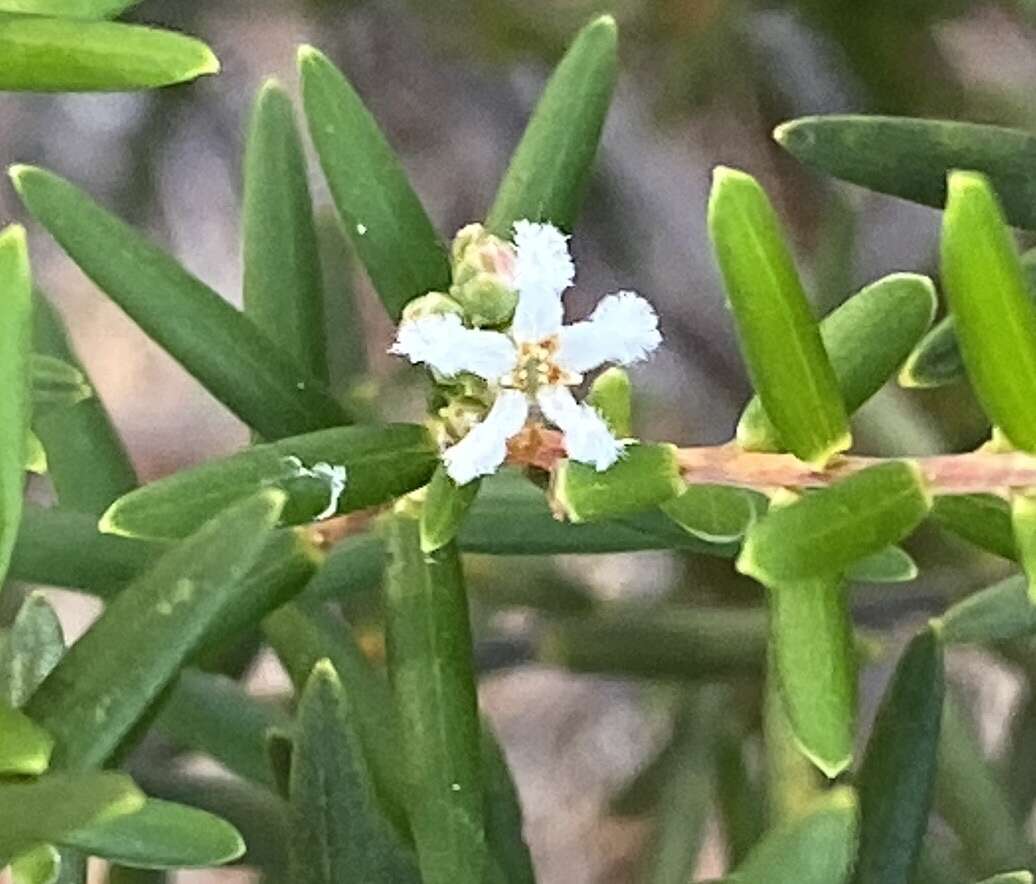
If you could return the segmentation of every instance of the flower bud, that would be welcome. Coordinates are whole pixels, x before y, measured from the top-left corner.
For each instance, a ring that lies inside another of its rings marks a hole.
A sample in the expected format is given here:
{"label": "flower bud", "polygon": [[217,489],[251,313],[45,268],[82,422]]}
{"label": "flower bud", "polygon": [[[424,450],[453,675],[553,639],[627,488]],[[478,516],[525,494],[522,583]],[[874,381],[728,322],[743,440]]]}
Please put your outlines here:
{"label": "flower bud", "polygon": [[438,410],[438,415],[441,420],[444,434],[451,442],[455,442],[463,438],[474,426],[485,418],[488,408],[485,403],[477,399],[462,397],[454,398],[448,405]]}
{"label": "flower bud", "polygon": [[443,293],[433,291],[412,300],[405,306],[402,315],[401,322],[413,321],[426,316],[452,314],[464,315],[463,308],[453,298]]}
{"label": "flower bud", "polygon": [[480,224],[471,224],[462,229],[454,239],[451,250],[453,266],[453,284],[449,293],[462,307],[472,326],[495,326],[505,324],[513,313],[517,300],[514,284],[515,251],[512,245],[497,237],[487,233]]}

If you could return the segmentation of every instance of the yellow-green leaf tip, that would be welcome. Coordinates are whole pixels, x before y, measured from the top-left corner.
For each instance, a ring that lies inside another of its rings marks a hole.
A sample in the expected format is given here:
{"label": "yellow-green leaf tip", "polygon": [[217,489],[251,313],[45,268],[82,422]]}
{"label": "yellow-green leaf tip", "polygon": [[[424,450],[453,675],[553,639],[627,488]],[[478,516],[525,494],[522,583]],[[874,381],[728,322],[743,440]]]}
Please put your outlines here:
{"label": "yellow-green leaf tip", "polygon": [[13,164],[8,169],[8,175],[13,185],[19,193],[22,193],[22,187],[25,177],[35,172],[39,171],[36,167],[26,164]]}
{"label": "yellow-green leaf tip", "polygon": [[13,223],[4,228],[0,229],[0,245],[5,245],[12,242],[16,248],[24,249],[26,244],[26,233],[25,229],[21,224]]}
{"label": "yellow-green leaf tip", "polygon": [[617,22],[613,15],[609,14],[603,14],[590,22],[587,27],[587,31],[594,30],[609,31],[616,35],[618,29]]}
{"label": "yellow-green leaf tip", "polygon": [[219,74],[222,69],[220,60],[208,46],[204,46],[204,50],[202,54],[202,59],[198,67],[188,75],[190,76],[199,76]]}
{"label": "yellow-green leaf tip", "polygon": [[309,44],[301,44],[298,49],[297,54],[297,62],[300,68],[309,63],[317,63],[326,62],[327,58],[320,50]]}
{"label": "yellow-green leaf tip", "polygon": [[[837,759],[824,758],[799,739],[797,735],[793,735],[795,743],[806,758],[829,780],[834,780],[849,768],[854,760],[851,752]],[[843,806],[848,807],[855,804],[855,800]]]}
{"label": "yellow-green leaf tip", "polygon": [[951,170],[948,175],[948,199],[952,199],[976,192],[989,193],[991,189],[988,178],[983,173],[966,170]]}

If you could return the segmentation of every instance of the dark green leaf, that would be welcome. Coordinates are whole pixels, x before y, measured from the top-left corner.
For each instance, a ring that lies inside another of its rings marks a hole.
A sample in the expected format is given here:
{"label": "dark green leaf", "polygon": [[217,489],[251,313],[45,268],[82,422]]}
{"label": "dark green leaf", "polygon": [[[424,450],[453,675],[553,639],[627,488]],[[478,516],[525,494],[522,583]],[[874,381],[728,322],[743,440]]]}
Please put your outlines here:
{"label": "dark green leaf", "polygon": [[779,584],[770,593],[771,639],[780,693],[791,728],[802,751],[829,779],[835,778],[851,764],[855,736],[857,677],[856,656],[846,586],[838,577]]}
{"label": "dark green leaf", "polygon": [[777,586],[813,577],[842,573],[855,561],[878,552],[908,535],[927,513],[932,503],[920,470],[914,462],[896,461],[870,467],[818,492],[808,494],[788,506],[774,507],[750,528],[737,563],[737,569],[767,585]]}
{"label": "dark green leaf", "polygon": [[555,502],[568,519],[577,523],[631,515],[653,508],[684,493],[686,486],[682,479],[675,446],[667,444],[648,444],[638,443],[627,447],[622,458],[603,473],[591,465],[568,460],[562,462],[555,471],[553,490]]}
{"label": "dark green leaf", "polygon": [[601,16],[581,31],[551,77],[509,166],[487,220],[487,230],[508,239],[516,220],[548,221],[565,230],[572,230],[587,183],[616,80],[617,60],[617,28],[612,16]]}
{"label": "dark green leaf", "polygon": [[244,311],[264,333],[280,345],[313,375],[325,383],[329,380],[324,318],[322,273],[303,150],[296,127],[290,98],[275,80],[265,83],[255,102],[245,159],[244,226]]}
{"label": "dark green leaf", "polygon": [[[30,392],[31,286],[25,230],[13,224],[0,232],[0,377],[4,378],[0,390],[0,585],[6,573],[15,542],[22,513],[26,440],[29,431],[31,406]],[[0,36],[0,56],[4,55]],[[3,22],[0,18],[0,35],[2,35]]]}
{"label": "dark green leaf", "polygon": [[942,229],[942,275],[950,307],[955,318],[957,336],[968,375],[985,412],[1016,447],[1036,452],[1036,411],[1030,394],[1036,383],[1036,308],[1029,297],[1026,280],[1012,238],[990,185],[980,174],[954,171],[949,178],[949,191]]}
{"label": "dark green leaf", "polygon": [[738,884],[844,884],[849,878],[855,853],[858,821],[857,799],[851,789],[839,786],[817,800],[811,811],[796,821],[773,830],[752,850],[742,865],[735,871],[734,880]]}
{"label": "dark green leaf", "polygon": [[275,439],[349,422],[345,413],[324,387],[287,354],[279,350],[254,324],[169,256],[68,182],[51,173],[28,166],[14,166],[10,174],[26,206],[84,272],[144,330],[196,377],[208,390],[264,438]]}
{"label": "dark green leaf", "polygon": [[732,866],[738,866],[761,837],[764,829],[765,801],[762,794],[761,785],[746,761],[746,748],[751,751],[739,728],[728,726],[718,735],[717,756],[717,800],[723,834]]}
{"label": "dark green leaf", "polygon": [[232,507],[203,526],[195,535],[173,549],[114,599],[91,629],[73,646],[32,697],[25,711],[55,738],[54,766],[75,769],[90,768],[104,763],[198,645],[212,625],[229,614],[248,587],[242,579],[257,558],[283,505],[284,494],[267,490]]}
{"label": "dark green leaf", "polygon": [[798,119],[777,127],[773,135],[782,146],[806,164],[834,176],[868,188],[941,209],[946,199],[946,176],[953,169],[975,169],[989,175],[1002,199],[1011,224],[1036,229],[1036,183],[1032,171],[1036,158],[1036,136],[1014,129],[957,122],[873,116],[834,115]]}
{"label": "dark green leaf", "polygon": [[56,614],[41,593],[32,593],[23,603],[11,625],[0,632],[0,702],[17,708],[25,704],[39,685],[60,660],[65,651],[62,629]]}
{"label": "dark green leaf", "polygon": [[1007,559],[1016,559],[1017,555],[1009,507],[1006,501],[991,494],[971,494],[939,496],[935,498],[931,516],[938,524],[976,546]]}
{"label": "dark green leaf", "polygon": [[406,852],[386,819],[379,812],[347,694],[329,660],[318,662],[303,693],[298,715],[298,734],[292,759],[291,778],[293,881],[302,884],[331,884],[350,879],[378,884],[399,884],[421,880],[413,857]]}
{"label": "dark green leaf", "polygon": [[0,784],[0,868],[16,854],[41,843],[56,841],[73,831],[89,824],[135,812],[144,805],[144,796],[127,776],[115,773],[91,773],[78,774],[50,774],[30,782],[18,783],[7,782]]}
{"label": "dark green leaf", "polygon": [[56,841],[61,845],[71,847],[92,855],[133,867],[159,869],[212,867],[235,860],[245,852],[245,845],[240,835],[232,825],[207,812],[183,805],[149,798],[140,809],[132,813],[80,828]]}
{"label": "dark green leaf", "polygon": [[357,94],[338,69],[316,49],[304,45],[298,52],[304,108],[310,133],[334,201],[354,247],[392,319],[398,319],[404,306],[412,299],[431,290],[445,291],[450,285],[450,268],[447,254],[390,146]]}
{"label": "dark green leaf", "polygon": [[538,661],[578,672],[593,672],[628,677],[667,679],[703,680],[736,675],[757,675],[763,670],[767,637],[766,615],[762,610],[729,610],[668,607],[643,609],[638,606],[617,606],[590,617],[582,615],[557,621],[547,626],[541,636],[537,655]]}
{"label": "dark green leaf", "polygon": [[845,573],[846,578],[852,582],[873,583],[896,583],[913,581],[918,575],[918,567],[910,555],[898,546],[890,546],[885,549],[857,561],[850,566]]}
{"label": "dark green leaf", "polygon": [[[936,310],[935,288],[927,277],[897,272],[883,278],[863,289],[820,321],[820,334],[848,411],[851,415],[871,398],[899,368],[931,324]],[[738,424],[737,439],[750,450],[780,450],[782,446],[779,433],[770,421],[759,399],[755,397],[747,406]]]}
{"label": "dark green leaf", "polygon": [[776,215],[764,191],[752,176],[719,166],[715,171],[708,213],[709,230],[736,324],[741,348],[752,383],[784,446],[802,460],[822,466],[834,455],[850,447],[851,437],[847,414],[836,377]]}
{"label": "dark green leaf", "polygon": [[730,543],[741,539],[755,517],[765,511],[768,502],[764,496],[733,487],[712,485],[691,485],[679,496],[662,504],[661,508],[664,513],[693,536],[710,543]]}
{"label": "dark green leaf", "polygon": [[[99,516],[112,501],[137,485],[137,478],[125,449],[115,431],[103,405],[95,396],[68,408],[53,409],[43,414],[35,413],[32,424],[47,453],[49,474],[61,506]],[[58,359],[78,370],[89,383],[71,348],[59,316],[47,300],[37,292],[34,301],[34,351]]]}
{"label": "dark green leaf", "polygon": [[528,845],[524,838],[523,815],[518,793],[504,754],[488,722],[482,719],[482,773],[485,796],[485,821],[487,842],[493,859],[502,873],[505,884],[535,884],[535,877]]}
{"label": "dark green leaf", "polygon": [[473,481],[458,487],[448,475],[443,467],[438,466],[428,486],[421,511],[420,524],[421,547],[424,552],[431,553],[451,542],[456,537],[462,522],[473,502],[480,486],[480,481]]}
{"label": "dark green leaf", "polygon": [[[290,495],[282,520],[289,525],[310,521],[334,501],[338,514],[379,504],[427,483],[438,460],[438,451],[426,430],[418,425],[393,424],[331,429],[253,447],[233,455],[173,475],[150,484],[117,500],[101,519],[101,531],[129,536],[157,538],[182,538],[231,503],[268,486],[278,486]],[[301,468],[311,469],[319,463],[346,469],[345,490],[336,498],[328,481],[298,475]]]}
{"label": "dark green leaf", "polygon": [[18,15],[0,12],[0,52],[5,64],[0,69],[0,90],[70,91],[120,91],[153,88],[187,81],[220,71],[219,62],[210,49],[199,41],[174,32],[130,25],[51,18],[34,15]]}
{"label": "dark green leaf", "polygon": [[861,808],[860,849],[855,880],[856,884],[910,884],[921,850],[933,798],[944,689],[943,650],[936,631],[930,628],[916,635],[901,657],[886,693],[865,752],[858,780]]}
{"label": "dark green leaf", "polygon": [[911,354],[899,373],[898,380],[900,385],[907,388],[928,389],[944,386],[964,378],[965,370],[957,338],[953,316],[946,316],[925,335]]}
{"label": "dark green leaf", "polygon": [[482,884],[488,863],[484,827],[484,806],[479,727],[467,603],[459,557],[453,544],[428,555],[421,553],[417,518],[397,513],[385,522],[390,561],[386,587],[388,664],[401,727],[403,757],[412,784],[410,814],[424,884]]}

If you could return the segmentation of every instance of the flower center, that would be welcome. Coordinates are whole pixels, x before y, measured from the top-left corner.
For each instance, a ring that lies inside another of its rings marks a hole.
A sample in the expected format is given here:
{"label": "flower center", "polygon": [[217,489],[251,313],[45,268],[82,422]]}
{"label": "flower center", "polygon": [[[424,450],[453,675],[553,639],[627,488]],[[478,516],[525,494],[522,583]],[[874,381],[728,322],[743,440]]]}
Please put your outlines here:
{"label": "flower center", "polygon": [[527,342],[519,345],[515,369],[501,381],[503,386],[517,389],[532,395],[540,388],[551,385],[579,383],[579,378],[564,370],[554,361],[559,348],[559,340],[555,337],[550,337],[538,342]]}

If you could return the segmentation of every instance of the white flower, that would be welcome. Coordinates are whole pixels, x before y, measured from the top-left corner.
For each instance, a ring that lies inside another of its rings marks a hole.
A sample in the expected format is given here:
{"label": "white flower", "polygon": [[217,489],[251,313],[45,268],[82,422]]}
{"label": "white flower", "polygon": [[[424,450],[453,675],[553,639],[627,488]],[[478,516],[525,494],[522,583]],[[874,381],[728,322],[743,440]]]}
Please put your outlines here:
{"label": "white flower", "polygon": [[329,495],[329,501],[325,509],[314,517],[315,522],[331,517],[336,513],[341,496],[345,490],[347,482],[347,475],[346,468],[341,465],[332,465],[326,462],[318,462],[311,468],[306,467],[298,456],[292,455],[284,458],[284,462],[290,469],[290,478],[310,478],[322,481],[328,485]]}
{"label": "white flower", "polygon": [[527,421],[531,403],[535,403],[544,417],[562,431],[566,453],[574,460],[594,465],[601,472],[620,458],[624,443],[616,439],[599,413],[588,404],[577,402],[568,388],[581,382],[583,374],[607,363],[626,364],[646,358],[661,342],[656,313],[647,301],[633,292],[625,291],[603,297],[587,321],[563,326],[562,293],[573,283],[574,271],[565,236],[550,224],[517,221],[515,227],[514,283],[519,295],[511,327],[506,333],[466,328],[457,314],[430,315],[402,323],[390,352],[427,365],[445,377],[467,371],[484,379],[498,392],[489,413],[461,441],[443,451],[448,474],[458,485],[495,472],[506,458],[508,440],[519,433]]}

